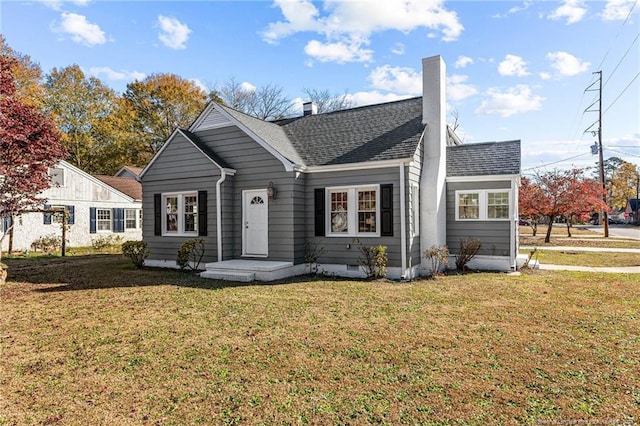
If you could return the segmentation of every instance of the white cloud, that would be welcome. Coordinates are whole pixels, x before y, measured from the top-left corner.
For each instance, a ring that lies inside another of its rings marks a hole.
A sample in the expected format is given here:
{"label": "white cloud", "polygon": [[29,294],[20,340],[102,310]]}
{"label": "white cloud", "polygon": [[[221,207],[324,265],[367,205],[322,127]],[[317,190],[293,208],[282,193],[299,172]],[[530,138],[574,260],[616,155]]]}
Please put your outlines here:
{"label": "white cloud", "polygon": [[520,6],[514,6],[509,9],[506,13],[502,14],[497,14],[493,15],[493,18],[505,18],[510,15],[526,10],[531,6],[532,2],[531,0],[527,0]]}
{"label": "white cloud", "polygon": [[507,117],[516,114],[539,110],[545,98],[533,94],[529,85],[518,85],[510,88],[505,91],[495,88],[490,88],[486,94],[490,97],[483,101],[481,105],[474,111],[478,114],[495,115],[499,115],[503,117]]}
{"label": "white cloud", "polygon": [[250,83],[245,81],[240,84],[240,88],[245,91],[248,92],[254,92],[257,90],[256,86]]}
{"label": "white cloud", "polygon": [[189,34],[192,32],[187,25],[175,18],[158,15],[158,24],[160,28],[159,39],[166,47],[173,49],[186,49],[186,43],[189,38]]}
{"label": "white cloud", "polygon": [[382,103],[395,101],[409,98],[414,95],[400,95],[392,93],[387,93],[383,94],[378,91],[371,91],[369,92],[359,92],[352,94],[347,94],[346,99],[352,103],[354,107],[368,105],[372,105]]}
{"label": "white cloud", "polygon": [[322,62],[335,62],[339,63],[354,62],[371,62],[373,51],[369,49],[362,48],[364,41],[351,40],[350,42],[344,42],[340,41],[323,43],[316,40],[311,40],[304,48],[305,53],[313,58]]}
{"label": "white cloud", "polygon": [[498,69],[499,74],[503,76],[517,76],[521,77],[526,76],[530,74],[526,68],[526,62],[520,57],[515,55],[507,54],[504,60],[499,64]]}
{"label": "white cloud", "polygon": [[91,0],[36,0],[40,3],[51,9],[58,11],[62,9],[63,4],[68,3],[78,6],[85,6],[89,4]]}
{"label": "white cloud", "polygon": [[100,28],[97,24],[90,23],[85,16],[73,13],[62,13],[60,25],[54,27],[54,31],[70,35],[72,40],[78,43],[88,46],[93,46],[99,44],[103,44],[107,41],[105,33]]}
{"label": "white cloud", "polygon": [[551,74],[546,72],[541,72],[539,75],[542,80],[548,80],[552,78]]}
{"label": "white cloud", "polygon": [[117,71],[109,67],[92,67],[88,70],[90,74],[97,77],[103,76],[109,80],[121,80],[126,81],[143,80],[146,76],[146,74],[141,72],[135,71],[127,71],[123,70]]}
{"label": "white cloud", "polygon": [[396,43],[392,49],[391,48],[391,52],[397,55],[403,55],[405,52],[405,45],[402,43]]}
{"label": "white cloud", "polygon": [[556,70],[559,75],[564,76],[573,76],[589,70],[590,63],[581,61],[580,59],[566,52],[559,51],[557,52],[551,52],[546,55],[546,57],[551,63],[551,67]]}
{"label": "white cloud", "polygon": [[[312,32],[323,36],[325,40],[319,41],[315,40],[306,50],[328,46],[354,49],[357,45],[368,45],[371,34],[393,30],[407,33],[421,28],[433,32],[438,32],[444,41],[452,41],[457,39],[464,29],[456,13],[445,8],[443,0],[392,0],[368,2],[325,0],[323,4],[323,14],[310,0],[275,0],[274,5],[280,9],[284,17],[283,21],[271,22],[261,34],[266,42],[274,43],[281,39],[300,32]],[[370,61],[372,52],[365,55],[352,55],[350,60]],[[333,57],[345,63],[344,55],[330,55],[322,55],[329,61]]]}
{"label": "white cloud", "polygon": [[422,75],[411,68],[405,67],[393,67],[389,65],[383,65],[372,70],[368,78],[372,82],[372,86],[376,89],[413,95],[418,95],[422,93]]}
{"label": "white cloud", "polygon": [[565,0],[563,4],[548,15],[548,18],[554,20],[561,20],[566,18],[566,25],[576,23],[582,20],[585,15],[587,10],[584,6],[584,0]]}
{"label": "white cloud", "polygon": [[601,15],[603,20],[607,21],[618,20],[624,20],[629,15],[630,11],[634,4],[638,0],[608,0],[604,9]]}
{"label": "white cloud", "polygon": [[476,87],[472,85],[466,83],[468,76],[464,75],[458,75],[454,74],[447,78],[447,98],[452,101],[459,101],[478,94],[478,91]]}
{"label": "white cloud", "polygon": [[455,63],[455,68],[465,68],[465,67],[474,63],[474,60],[470,57],[462,55],[460,57],[459,55]]}

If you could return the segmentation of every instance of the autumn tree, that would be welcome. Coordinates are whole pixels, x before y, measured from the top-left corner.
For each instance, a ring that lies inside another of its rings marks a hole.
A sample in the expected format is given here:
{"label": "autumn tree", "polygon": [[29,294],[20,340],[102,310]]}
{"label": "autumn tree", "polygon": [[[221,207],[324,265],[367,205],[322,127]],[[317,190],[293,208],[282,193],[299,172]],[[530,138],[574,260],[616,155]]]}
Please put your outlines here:
{"label": "autumn tree", "polygon": [[[602,199],[602,190],[597,182],[592,179],[585,178],[581,169],[573,169],[571,170],[555,170],[536,175],[531,181],[527,180],[520,190],[519,207],[520,212],[530,217],[540,216],[548,218],[548,227],[544,242],[549,243],[552,229],[555,218],[559,216],[568,217],[568,222],[573,218],[585,218],[586,214],[606,208]],[[570,222],[568,228],[570,234]]]}
{"label": "autumn tree", "polygon": [[69,153],[68,161],[85,171],[89,173],[103,173],[102,166],[105,160],[105,154],[114,140],[110,135],[104,135],[105,127],[103,123],[114,111],[117,97],[114,91],[106,86],[98,79],[94,77],[86,77],[78,65],[73,65],[60,69],[55,68],[46,76],[44,109],[51,115],[62,133],[62,141]]}
{"label": "autumn tree", "polygon": [[538,225],[544,216],[539,213],[537,202],[542,196],[540,189],[537,185],[533,184],[531,180],[523,176],[519,190],[519,205],[518,207],[520,215],[529,219],[534,238],[537,234]]}
{"label": "autumn tree", "polygon": [[325,88],[321,90],[317,89],[304,88],[303,91],[307,98],[316,105],[318,114],[347,109],[353,107],[353,102],[348,97],[348,93],[340,94],[334,94]]}
{"label": "autumn tree", "polygon": [[40,81],[42,77],[42,72],[39,64],[33,61],[29,56],[13,50],[6,42],[5,38],[0,33],[0,55],[5,56],[12,59],[11,63],[8,63],[4,66],[11,66],[14,82],[15,92],[15,96],[24,103],[32,106],[41,107],[44,96],[44,90]]}
{"label": "autumn tree", "polygon": [[[22,101],[17,93],[13,72],[16,60],[6,55],[0,55],[0,154],[0,220],[11,223],[16,215],[42,204],[41,192],[49,187],[50,183],[48,169],[66,156],[66,152],[60,141],[60,135],[52,121],[35,107]],[[0,262],[0,282],[6,277]],[[0,236],[0,244],[7,233],[2,232]]]}
{"label": "autumn tree", "polygon": [[194,83],[174,74],[152,74],[143,80],[129,83],[123,95],[124,103],[123,107],[131,113],[132,117],[131,128],[137,138],[130,143],[138,141],[142,144],[139,151],[144,152],[146,162],[160,149],[176,128],[186,128],[195,120],[205,107],[207,100],[207,94]]}
{"label": "autumn tree", "polygon": [[620,209],[625,207],[628,199],[636,198],[638,180],[638,176],[640,176],[640,168],[633,164],[628,162],[622,161],[622,162],[617,169],[613,171],[611,177],[607,183],[607,188],[609,193],[608,200],[609,206],[615,209]]}

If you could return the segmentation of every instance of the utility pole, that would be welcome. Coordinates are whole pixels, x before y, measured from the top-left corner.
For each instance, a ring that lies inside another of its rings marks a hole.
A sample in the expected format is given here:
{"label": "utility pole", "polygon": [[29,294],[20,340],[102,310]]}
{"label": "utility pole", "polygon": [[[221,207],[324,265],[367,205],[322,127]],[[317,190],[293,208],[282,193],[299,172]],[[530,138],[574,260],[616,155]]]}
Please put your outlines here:
{"label": "utility pole", "polygon": [[[605,204],[607,200],[603,158],[602,137],[602,71],[598,71],[591,74],[598,74],[598,80],[590,85],[585,91],[598,91],[598,99],[587,108],[584,112],[598,112],[598,120],[586,129],[584,133],[589,132],[594,136],[598,136],[597,149],[599,156],[599,178],[603,191],[603,200]],[[603,226],[604,232],[604,237],[609,237],[608,219],[606,210],[600,211],[600,221]],[[597,110],[590,109],[597,103],[598,105]],[[598,88],[596,89],[592,87],[598,82]],[[598,125],[596,130],[591,130],[596,124]],[[595,153],[594,147],[592,147],[592,152]]]}

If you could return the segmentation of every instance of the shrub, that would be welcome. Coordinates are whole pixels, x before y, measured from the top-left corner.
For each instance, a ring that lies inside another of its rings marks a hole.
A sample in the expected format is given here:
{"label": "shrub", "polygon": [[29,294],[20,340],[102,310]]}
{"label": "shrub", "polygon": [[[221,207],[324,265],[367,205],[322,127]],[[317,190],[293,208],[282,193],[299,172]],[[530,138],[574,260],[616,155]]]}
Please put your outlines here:
{"label": "shrub", "polygon": [[100,236],[96,238],[93,238],[91,242],[93,249],[99,252],[104,251],[102,250],[109,249],[110,252],[116,247],[120,246],[122,242],[123,238],[121,236],[111,235],[103,235],[105,236]]}
{"label": "shrub", "polygon": [[142,241],[128,241],[122,244],[122,253],[124,256],[129,258],[137,269],[141,269],[144,264],[145,259],[149,256],[151,252],[148,248],[146,242]]}
{"label": "shrub", "polygon": [[432,278],[439,274],[443,266],[446,267],[449,265],[449,250],[447,246],[440,246],[434,245],[429,248],[424,250],[423,256],[430,261],[431,267],[429,275]]}
{"label": "shrub", "polygon": [[36,252],[41,251],[47,253],[55,251],[61,248],[62,244],[62,240],[61,237],[54,234],[48,234],[40,237],[31,243],[31,249]]}
{"label": "shrub", "polygon": [[476,255],[481,247],[482,244],[480,240],[473,238],[467,238],[463,239],[460,239],[460,244],[459,253],[455,255],[456,268],[461,271],[464,271],[467,267],[468,262],[472,260]]}
{"label": "shrub", "polygon": [[177,261],[178,266],[182,269],[187,269],[198,270],[205,251],[204,240],[200,238],[195,239],[189,239],[184,242],[178,252]]}
{"label": "shrub", "polygon": [[386,277],[388,258],[386,251],[387,251],[387,246],[381,245],[376,246],[361,246],[360,249],[362,256],[359,260],[359,262],[368,279],[376,279]]}
{"label": "shrub", "polygon": [[326,252],[324,246],[319,245],[316,243],[307,242],[305,245],[305,256],[304,260],[306,264],[308,264],[310,274],[318,274],[320,266],[318,262],[318,258]]}

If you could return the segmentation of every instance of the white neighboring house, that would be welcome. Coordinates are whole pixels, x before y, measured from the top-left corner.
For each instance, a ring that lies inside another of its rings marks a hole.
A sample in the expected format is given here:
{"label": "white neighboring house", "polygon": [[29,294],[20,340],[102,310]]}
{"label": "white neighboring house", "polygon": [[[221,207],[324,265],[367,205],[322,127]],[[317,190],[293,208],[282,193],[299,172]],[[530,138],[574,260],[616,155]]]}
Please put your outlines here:
{"label": "white neighboring house", "polygon": [[[142,239],[142,191],[140,183],[134,178],[107,176],[93,176],[62,160],[55,168],[51,168],[52,186],[41,194],[47,201],[41,208],[65,207],[69,213],[67,240],[67,247],[78,247],[91,246],[93,240],[101,237],[114,236],[122,237],[123,241]],[[50,235],[61,236],[60,215],[38,212],[20,214],[16,217],[13,232],[13,251],[31,250],[32,243],[41,237]],[[2,250],[7,251],[10,242],[7,235],[2,242]],[[9,223],[0,223],[0,232],[6,232]]]}

